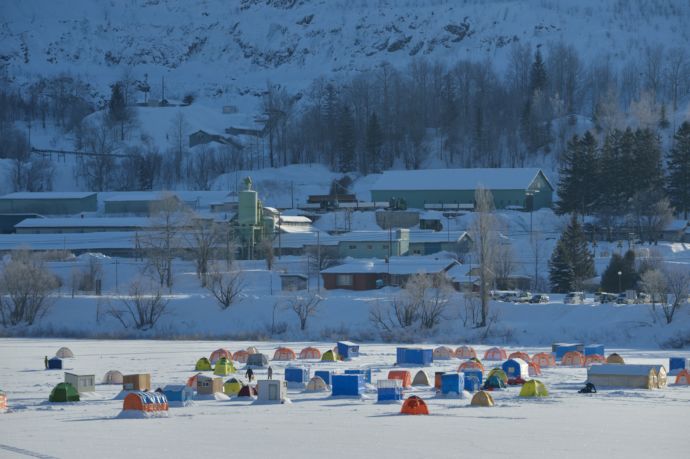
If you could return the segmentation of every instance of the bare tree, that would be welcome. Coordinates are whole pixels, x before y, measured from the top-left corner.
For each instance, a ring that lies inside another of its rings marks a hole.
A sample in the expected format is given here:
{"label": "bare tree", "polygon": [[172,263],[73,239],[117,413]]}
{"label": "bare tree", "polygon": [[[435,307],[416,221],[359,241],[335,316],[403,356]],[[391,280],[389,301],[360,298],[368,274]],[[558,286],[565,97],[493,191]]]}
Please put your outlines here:
{"label": "bare tree", "polygon": [[209,263],[217,246],[222,236],[219,228],[215,222],[206,219],[194,218],[189,231],[184,233],[191,251],[195,259],[197,276],[200,280],[202,287],[206,287],[209,268]]}
{"label": "bare tree", "polygon": [[673,219],[673,210],[667,197],[660,192],[650,191],[638,191],[631,199],[631,208],[640,236],[650,242],[657,241],[666,225]]}
{"label": "bare tree", "polygon": [[168,300],[164,298],[159,287],[145,287],[142,282],[137,280],[131,284],[128,295],[120,295],[117,299],[117,304],[110,303],[105,313],[111,316],[118,320],[124,328],[132,328],[145,331],[154,327],[158,321],[166,312],[168,304]]}
{"label": "bare tree", "polygon": [[218,302],[221,309],[225,310],[238,301],[242,296],[245,285],[242,272],[237,267],[232,266],[226,271],[222,271],[218,265],[213,265],[208,276],[207,288]]}
{"label": "bare tree", "polygon": [[668,288],[665,275],[660,269],[650,269],[641,274],[640,285],[642,290],[651,296],[652,306],[652,311],[655,312],[657,303],[665,304],[667,301],[667,292]]}
{"label": "bare tree", "polygon": [[2,273],[0,273],[0,319],[4,326],[13,326],[21,324],[31,325],[48,311],[52,303],[50,293],[59,287],[59,280],[44,265],[40,258],[26,251],[14,251],[9,262],[4,263]]}
{"label": "bare tree", "polygon": [[267,268],[270,271],[273,267],[275,256],[273,248],[273,243],[272,239],[270,235],[263,238],[259,244],[259,251],[263,256],[266,262]]}
{"label": "bare tree", "polygon": [[96,292],[100,287],[103,276],[102,264],[99,260],[92,256],[93,257],[89,257],[87,265],[84,269],[76,271],[73,278],[73,291],[76,290],[86,292]]}
{"label": "bare tree", "polygon": [[76,148],[94,154],[85,158],[79,158],[76,172],[79,178],[84,179],[87,187],[95,191],[105,191],[113,188],[113,181],[117,168],[115,167],[116,159],[113,155],[117,147],[117,134],[110,124],[103,120],[90,120],[82,123],[77,134]]}
{"label": "bare tree", "polygon": [[512,247],[510,244],[500,243],[495,249],[495,257],[494,268],[496,287],[499,289],[503,289],[508,288],[509,280],[515,269],[514,252]]}
{"label": "bare tree", "polygon": [[300,330],[304,330],[306,329],[308,318],[317,314],[320,304],[324,298],[315,293],[309,293],[305,294],[299,294],[287,300],[287,308],[292,310],[298,317],[300,324]]}
{"label": "bare tree", "polygon": [[690,290],[690,269],[679,266],[665,266],[662,270],[664,275],[668,293],[670,294],[671,302],[662,303],[661,306],[667,323],[672,323],[675,314],[682,304],[687,303]]}
{"label": "bare tree", "polygon": [[480,299],[482,307],[481,320],[477,325],[481,327],[486,326],[489,313],[489,290],[495,275],[496,246],[498,245],[496,231],[498,223],[494,215],[494,200],[491,192],[480,185],[475,192],[475,214],[470,231],[473,242],[473,247],[479,267]]}

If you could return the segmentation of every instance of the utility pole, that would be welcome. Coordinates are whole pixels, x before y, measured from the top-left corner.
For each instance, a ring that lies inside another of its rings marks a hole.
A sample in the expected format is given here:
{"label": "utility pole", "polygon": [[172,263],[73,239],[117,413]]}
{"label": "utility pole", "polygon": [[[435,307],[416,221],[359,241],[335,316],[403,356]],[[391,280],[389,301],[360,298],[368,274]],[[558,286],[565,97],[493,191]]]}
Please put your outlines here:
{"label": "utility pole", "polygon": [[317,292],[320,293],[320,273],[321,261],[320,240],[320,231],[317,231]]}
{"label": "utility pole", "polygon": [[118,260],[116,257],[115,262],[115,282],[116,292],[118,289],[119,282],[118,275]]}

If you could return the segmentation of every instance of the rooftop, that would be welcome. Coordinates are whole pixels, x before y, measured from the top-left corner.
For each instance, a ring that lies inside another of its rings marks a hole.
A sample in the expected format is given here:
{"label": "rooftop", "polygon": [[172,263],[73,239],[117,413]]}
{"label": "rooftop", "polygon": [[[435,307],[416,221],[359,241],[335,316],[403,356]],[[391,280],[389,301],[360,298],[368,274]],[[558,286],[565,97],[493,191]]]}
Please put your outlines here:
{"label": "rooftop", "polygon": [[379,259],[354,259],[348,258],[343,264],[331,267],[321,271],[323,273],[333,274],[372,273],[389,273],[395,275],[406,275],[420,273],[439,273],[454,265],[457,262],[451,258],[425,257],[418,256],[414,257],[406,257],[391,257],[387,264],[385,260]]}
{"label": "rooftop", "polygon": [[374,185],[371,191],[384,190],[398,191],[403,190],[474,190],[480,185],[490,190],[504,190],[527,189],[542,170],[538,168],[470,168],[468,169],[437,169],[385,171]]}
{"label": "rooftop", "polygon": [[68,228],[81,227],[85,228],[102,227],[146,227],[151,226],[151,219],[147,218],[133,217],[120,217],[106,218],[91,217],[87,218],[29,218],[22,221],[15,225],[15,228]]}
{"label": "rooftop", "polygon": [[0,199],[40,199],[44,200],[53,199],[83,199],[97,194],[93,192],[14,192],[0,197]]}

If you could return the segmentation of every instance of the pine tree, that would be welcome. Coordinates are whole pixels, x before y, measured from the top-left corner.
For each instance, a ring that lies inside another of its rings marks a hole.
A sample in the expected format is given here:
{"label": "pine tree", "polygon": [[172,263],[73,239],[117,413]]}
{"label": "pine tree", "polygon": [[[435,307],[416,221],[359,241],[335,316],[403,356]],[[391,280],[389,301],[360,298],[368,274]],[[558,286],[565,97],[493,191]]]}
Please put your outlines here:
{"label": "pine tree", "polygon": [[666,105],[662,103],[660,114],[659,124],[659,128],[663,129],[667,129],[670,125],[667,115]]}
{"label": "pine tree", "polygon": [[356,144],[355,121],[350,109],[346,104],[341,109],[338,124],[338,149],[339,159],[338,163],[340,172],[350,172],[355,170],[355,156]]}
{"label": "pine tree", "polygon": [[593,256],[589,250],[586,238],[578,219],[577,214],[573,213],[569,225],[561,236],[549,262],[550,272],[550,281],[555,292],[562,292],[581,288],[584,281],[595,275]]}
{"label": "pine tree", "polygon": [[581,139],[576,135],[569,141],[566,150],[561,157],[561,166],[559,172],[560,177],[558,187],[559,200],[557,210],[559,214],[578,212],[582,214],[590,214],[594,207],[598,194],[597,190],[598,178],[598,157],[597,142],[595,138],[590,132],[586,132]]}
{"label": "pine tree", "polygon": [[559,241],[556,246],[549,262],[549,274],[552,291],[559,293],[566,293],[574,289],[574,273],[571,265],[568,259],[568,255],[563,241]]}
{"label": "pine tree", "polygon": [[661,145],[659,137],[656,132],[649,129],[638,129],[635,133],[633,156],[631,164],[631,175],[628,181],[634,185],[633,193],[640,191],[650,191],[658,189],[663,184],[662,157]]}
{"label": "pine tree", "polygon": [[537,48],[534,61],[532,64],[530,71],[530,88],[531,92],[540,91],[545,92],[548,84],[547,75],[545,65],[539,48]]}
{"label": "pine tree", "polygon": [[[601,286],[601,290],[609,292],[620,292],[630,289],[634,289],[639,279],[638,273],[635,268],[635,253],[629,249],[623,257],[614,253],[611,258],[608,266],[602,275]],[[620,277],[617,272],[621,273]]]}
{"label": "pine tree", "polygon": [[124,96],[121,85],[119,82],[112,86],[111,97],[109,103],[109,117],[112,122],[120,124],[121,140],[124,140],[124,124],[128,117],[127,109]]}
{"label": "pine tree", "polygon": [[380,172],[382,163],[381,150],[383,143],[383,134],[375,111],[369,118],[367,125],[366,136],[366,150],[365,163],[362,169],[364,173],[370,168],[372,172]]}
{"label": "pine tree", "polygon": [[686,121],[679,128],[674,136],[674,146],[667,157],[668,181],[668,191],[671,202],[678,212],[683,212],[684,218],[687,219],[690,208],[690,123]]}

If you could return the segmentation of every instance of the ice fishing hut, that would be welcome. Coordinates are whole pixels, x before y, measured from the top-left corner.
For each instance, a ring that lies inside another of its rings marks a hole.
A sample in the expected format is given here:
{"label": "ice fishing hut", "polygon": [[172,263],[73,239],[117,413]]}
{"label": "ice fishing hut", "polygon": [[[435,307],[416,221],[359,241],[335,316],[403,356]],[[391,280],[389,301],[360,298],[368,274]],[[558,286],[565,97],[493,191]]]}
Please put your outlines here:
{"label": "ice fishing hut", "polygon": [[668,376],[676,376],[680,372],[685,369],[690,369],[690,359],[682,357],[669,357],[669,369]]}
{"label": "ice fishing hut", "polygon": [[460,373],[444,373],[441,377],[441,394],[445,396],[462,396],[462,392],[464,389],[464,375]]}
{"label": "ice fishing hut", "polygon": [[554,353],[556,361],[560,361],[567,352],[576,351],[584,354],[584,344],[580,343],[553,343],[552,346],[552,352]]}
{"label": "ice fishing hut", "polygon": [[326,384],[330,386],[331,384],[331,378],[332,374],[331,371],[327,370],[316,370],[314,374],[315,377],[320,377]]}
{"label": "ice fishing hut", "polygon": [[151,374],[133,374],[129,375],[123,375],[123,390],[150,391],[151,389]]}
{"label": "ice fishing hut", "polygon": [[519,358],[515,358],[506,360],[501,366],[502,369],[506,374],[509,380],[512,379],[521,378],[525,380],[529,379],[529,368],[527,362]]}
{"label": "ice fishing hut", "polygon": [[262,368],[268,365],[268,359],[266,355],[259,353],[249,354],[246,365],[248,367],[258,368]]}
{"label": "ice fishing hut", "polygon": [[339,341],[337,344],[337,353],[341,356],[343,360],[348,360],[354,358],[359,357],[359,345],[348,341]]}
{"label": "ice fishing hut", "polygon": [[57,357],[52,358],[48,360],[48,365],[47,369],[62,369],[62,359],[61,359]]}
{"label": "ice fishing hut", "polygon": [[586,345],[584,348],[584,355],[587,356],[594,355],[605,356],[605,349],[604,345],[598,344],[589,344],[591,345]]}
{"label": "ice fishing hut", "polygon": [[305,384],[309,381],[310,377],[310,373],[308,368],[298,367],[285,367],[284,380],[289,383],[301,384]]}
{"label": "ice fishing hut", "polygon": [[169,403],[174,404],[184,405],[188,403],[193,400],[194,392],[192,388],[188,386],[184,385],[166,385],[163,389],[163,393],[166,397]]}
{"label": "ice fishing hut", "polygon": [[287,382],[279,380],[259,380],[257,384],[258,400],[264,402],[275,402],[282,403],[287,397]]}
{"label": "ice fishing hut", "polygon": [[464,387],[466,391],[472,392],[476,391],[480,389],[483,383],[483,374],[481,370],[477,369],[467,369],[462,372],[464,375]]}
{"label": "ice fishing hut", "polygon": [[197,393],[201,395],[211,395],[215,393],[223,392],[223,382],[222,378],[218,377],[211,377],[204,375],[198,375],[197,380]]}
{"label": "ice fishing hut", "polygon": [[79,393],[88,392],[95,392],[95,375],[78,375],[73,373],[65,372],[64,379],[65,382],[71,384]]}
{"label": "ice fishing hut", "polygon": [[403,394],[402,381],[398,379],[391,380],[387,379],[381,379],[377,381],[377,402],[399,401],[403,399]]}
{"label": "ice fishing hut", "polygon": [[365,386],[363,375],[359,374],[344,374],[340,375],[332,375],[331,380],[332,392],[332,396],[359,396],[364,392]]}
{"label": "ice fishing hut", "polygon": [[372,379],[372,371],[369,367],[369,369],[348,369],[344,371],[344,374],[362,374],[366,383],[371,383]]}
{"label": "ice fishing hut", "polygon": [[396,364],[399,365],[430,365],[433,361],[433,349],[409,348],[400,347],[396,349],[396,357],[397,355]]}

